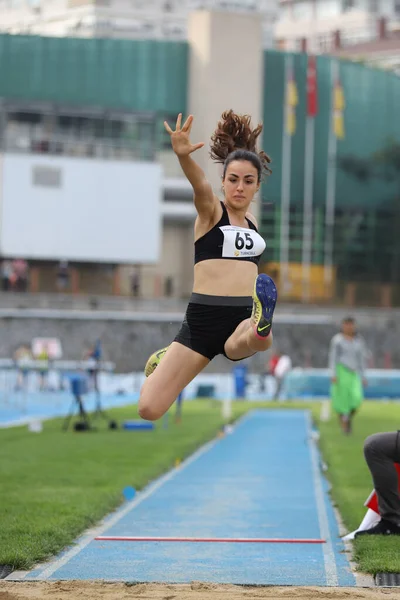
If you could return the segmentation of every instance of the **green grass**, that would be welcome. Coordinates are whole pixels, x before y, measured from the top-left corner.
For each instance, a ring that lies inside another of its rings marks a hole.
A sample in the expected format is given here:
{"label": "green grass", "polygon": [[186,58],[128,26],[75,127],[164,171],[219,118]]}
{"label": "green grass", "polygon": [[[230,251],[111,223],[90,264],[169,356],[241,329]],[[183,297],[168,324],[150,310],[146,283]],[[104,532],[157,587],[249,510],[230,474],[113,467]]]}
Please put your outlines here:
{"label": "green grass", "polygon": [[[337,422],[333,417],[327,424],[319,422],[317,409],[313,409],[318,427],[321,433],[320,444],[321,451],[328,466],[327,476],[332,484],[332,498],[339,510],[346,526],[351,531],[358,527],[366,511],[364,503],[373,487],[371,476],[363,456],[363,444],[366,437],[376,432],[395,431],[399,425],[400,407],[398,403],[368,402],[363,404],[359,414],[355,418],[353,435],[348,437],[339,434]],[[356,540],[354,544],[355,556],[360,571],[375,574],[379,572],[389,572],[400,573],[400,538],[386,538],[378,536]]]}
{"label": "green grass", "polygon": [[[0,430],[0,563],[24,569],[56,553],[76,538],[84,529],[93,524],[123,501],[122,490],[128,484],[140,489],[175,464],[177,458],[184,459],[198,447],[215,436],[222,423],[221,410],[210,401],[190,403],[186,404],[183,422],[177,426],[170,420],[170,428],[164,429],[161,422],[157,422],[155,431],[136,432],[108,430],[105,423],[99,422],[98,432],[78,433],[61,431],[62,420],[58,419],[45,422],[43,432],[39,434],[29,433],[26,427]],[[118,421],[137,417],[135,406],[109,411]],[[236,408],[236,414],[243,412]]]}
{"label": "green grass", "polygon": [[[123,501],[122,490],[128,484],[140,489],[173,466],[177,458],[184,459],[203,443],[215,437],[222,423],[220,403],[204,400],[185,404],[183,422],[177,426],[170,418],[169,429],[163,429],[161,422],[156,424],[156,431],[133,432],[108,430],[105,423],[99,423],[99,431],[89,433],[61,432],[61,420],[45,421],[43,432],[39,434],[29,433],[26,427],[0,430],[0,564],[8,564],[21,569],[29,568],[35,563],[54,555]],[[357,527],[365,512],[363,504],[372,487],[371,478],[362,455],[363,441],[371,432],[395,430],[399,410],[398,405],[367,402],[363,407],[355,422],[355,431],[353,437],[343,437],[334,418],[327,423],[319,423],[320,404],[297,403],[280,404],[279,408],[311,407],[314,418],[321,432],[320,444],[328,469],[327,475],[333,485],[332,496],[340,511],[346,526],[351,530]],[[400,539],[358,539],[355,544],[355,554],[361,571],[373,573],[381,571],[400,572]],[[277,404],[258,404],[246,402],[234,402],[234,419],[255,406],[272,406],[276,409]],[[118,421],[136,417],[136,406],[109,411]]]}

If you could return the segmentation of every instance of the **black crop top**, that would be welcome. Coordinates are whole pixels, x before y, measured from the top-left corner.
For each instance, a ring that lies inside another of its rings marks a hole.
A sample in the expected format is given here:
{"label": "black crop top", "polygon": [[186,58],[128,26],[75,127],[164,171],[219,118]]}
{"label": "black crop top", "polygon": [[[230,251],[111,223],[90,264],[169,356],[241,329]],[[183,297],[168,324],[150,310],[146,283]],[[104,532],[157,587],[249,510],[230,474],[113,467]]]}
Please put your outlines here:
{"label": "black crop top", "polygon": [[227,259],[254,262],[257,266],[261,256],[266,246],[265,241],[258,232],[254,223],[246,217],[249,228],[234,226],[230,224],[227,210],[224,203],[221,201],[222,212],[222,216],[219,222],[210,230],[196,241],[194,245],[195,251],[194,260],[195,264],[204,260],[215,259]]}

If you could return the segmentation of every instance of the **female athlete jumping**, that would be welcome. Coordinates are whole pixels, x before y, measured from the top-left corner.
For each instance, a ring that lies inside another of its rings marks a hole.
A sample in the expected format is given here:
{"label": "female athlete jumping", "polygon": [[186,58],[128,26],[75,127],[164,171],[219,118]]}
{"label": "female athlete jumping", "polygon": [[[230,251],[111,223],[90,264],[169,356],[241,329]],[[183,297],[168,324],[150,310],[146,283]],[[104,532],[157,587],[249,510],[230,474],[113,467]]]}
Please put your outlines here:
{"label": "female athlete jumping", "polygon": [[249,211],[250,204],[259,188],[264,171],[269,174],[270,158],[262,151],[257,151],[256,142],[262,130],[262,124],[252,130],[250,116],[236,114],[231,110],[223,113],[216,130],[211,139],[211,158],[223,165],[223,184],[224,202],[220,202],[203,172],[190,155],[205,144],[192,144],[189,138],[194,116],[189,116],[182,126],[182,114],[178,116],[174,130],[165,122],[165,127],[171,138],[172,147],[186,176],[193,188],[197,216],[194,227],[194,283],[193,290],[181,328],[171,345],[154,353],[147,362],[145,372],[148,377],[142,387],[139,402],[139,414],[143,419],[156,420],[166,412],[181,392],[207,365],[216,355],[222,354],[235,362],[272,347],[271,324],[277,297],[276,285],[267,274],[258,274],[258,264],[266,244],[258,232],[256,219]]}

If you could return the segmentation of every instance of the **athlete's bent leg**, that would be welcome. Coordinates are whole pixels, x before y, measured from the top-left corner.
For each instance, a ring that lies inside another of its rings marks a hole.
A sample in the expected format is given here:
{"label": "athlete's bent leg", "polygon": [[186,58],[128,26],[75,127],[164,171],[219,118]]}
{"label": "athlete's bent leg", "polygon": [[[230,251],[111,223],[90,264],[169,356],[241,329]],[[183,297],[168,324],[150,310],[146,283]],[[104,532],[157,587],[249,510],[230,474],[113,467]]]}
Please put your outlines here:
{"label": "athlete's bent leg", "polygon": [[240,323],[234,332],[228,339],[225,344],[225,353],[228,358],[235,360],[240,360],[260,351],[266,351],[272,346],[273,338],[271,330],[272,326],[272,320],[277,298],[277,292],[275,284],[271,278],[265,274],[261,274],[256,278],[253,295],[253,310],[251,318]]}
{"label": "athlete's bent leg", "polygon": [[258,352],[266,351],[272,346],[273,340],[272,332],[269,333],[268,337],[261,339],[256,336],[254,332],[254,326],[251,319],[247,319],[239,324],[235,331],[227,340],[224,347],[225,353],[228,358],[234,360],[240,360],[248,357]]}
{"label": "athlete's bent leg", "polygon": [[183,390],[209,363],[209,359],[198,353],[177,342],[173,342],[170,346],[155,370],[146,380],[141,389],[138,407],[139,415],[144,419],[152,421],[156,420],[165,414],[176,399]]}

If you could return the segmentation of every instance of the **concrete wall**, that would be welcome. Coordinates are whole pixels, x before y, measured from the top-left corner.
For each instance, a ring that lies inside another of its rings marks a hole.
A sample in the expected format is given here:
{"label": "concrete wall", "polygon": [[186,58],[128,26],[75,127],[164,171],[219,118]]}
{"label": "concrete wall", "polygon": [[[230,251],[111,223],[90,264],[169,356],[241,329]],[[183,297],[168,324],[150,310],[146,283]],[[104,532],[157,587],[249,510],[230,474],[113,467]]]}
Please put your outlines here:
{"label": "concrete wall", "polygon": [[154,266],[148,266],[144,265],[141,267],[142,281],[142,295],[145,297],[157,297],[167,295],[166,284],[168,278],[172,279],[172,291],[171,295],[174,297],[189,297],[193,286],[193,257],[194,253],[193,244],[193,222],[186,223],[164,222],[162,236],[160,262]]}
{"label": "concrete wall", "polygon": [[[170,322],[156,322],[124,320],[41,319],[37,318],[0,318],[0,358],[11,357],[18,346],[22,344],[29,344],[33,337],[57,337],[61,340],[65,359],[80,359],[85,349],[90,348],[97,338],[101,338],[103,344],[105,359],[115,362],[118,372],[129,372],[142,370],[149,355],[157,349],[168,345],[173,339],[180,326],[177,318],[171,318]],[[327,367],[329,341],[337,330],[336,324],[304,324],[278,323],[274,327],[275,347],[290,355],[295,366],[314,367]],[[366,340],[377,368],[385,367],[385,353],[391,354],[393,368],[400,368],[400,349],[398,342],[400,335],[400,319],[390,316],[386,319],[375,320],[366,316],[360,330]],[[211,372],[229,372],[236,364],[219,355],[207,369]],[[250,360],[251,369],[258,371],[270,356],[266,353],[257,355]]]}

